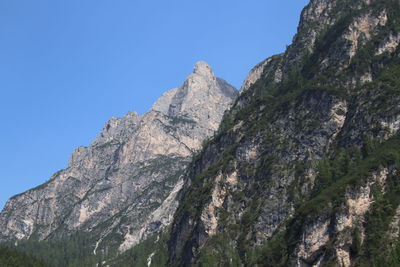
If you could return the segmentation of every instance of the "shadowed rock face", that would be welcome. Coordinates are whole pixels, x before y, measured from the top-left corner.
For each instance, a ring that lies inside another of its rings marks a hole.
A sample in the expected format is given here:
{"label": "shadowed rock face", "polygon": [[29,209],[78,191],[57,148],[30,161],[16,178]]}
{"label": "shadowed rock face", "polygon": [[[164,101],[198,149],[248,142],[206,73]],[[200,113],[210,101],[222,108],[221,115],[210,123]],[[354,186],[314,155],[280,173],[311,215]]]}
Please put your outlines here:
{"label": "shadowed rock face", "polygon": [[169,224],[176,207],[175,197],[182,184],[179,178],[182,171],[190,160],[194,152],[199,150],[204,139],[208,138],[217,130],[225,110],[229,109],[238,91],[223,80],[216,77],[207,62],[198,62],[194,70],[181,87],[166,92],[153,106],[150,111],[142,115],[132,112],[121,118],[112,118],[105,125],[103,130],[90,146],[77,148],[71,155],[68,168],[55,173],[49,181],[38,187],[9,199],[0,216],[0,241],[27,239],[31,238],[40,240],[60,237],[76,230],[88,231],[93,235],[94,253],[104,245],[102,241],[117,235],[119,250],[126,250],[150,234]]}
{"label": "shadowed rock face", "polygon": [[287,51],[264,60],[253,69],[243,84],[240,95],[223,122],[220,132],[207,145],[186,172],[181,197],[168,242],[170,266],[206,266],[211,263],[219,266],[368,266],[388,256],[392,248],[399,245],[400,166],[398,162],[400,147],[400,93],[400,49],[399,45],[400,3],[396,0],[383,1],[312,0],[302,12],[297,33]]}
{"label": "shadowed rock face", "polygon": [[[77,149],[71,158],[69,169],[56,174],[46,185],[10,199],[0,218],[2,240],[32,237],[51,238],[74,229],[83,229],[95,236],[93,247],[95,253],[111,243],[117,243],[120,250],[125,250],[171,222],[167,238],[155,238],[155,247],[168,247],[168,266],[358,266],[385,265],[385,259],[398,260],[400,244],[400,37],[400,2],[396,0],[312,0],[303,11],[293,44],[282,54],[268,58],[253,69],[244,83],[240,95],[225,116],[219,129],[186,168],[192,154],[200,148],[202,140],[213,134],[236,92],[222,80],[216,78],[207,64],[201,61],[181,87],[167,92],[154,105],[151,111],[142,116],[132,113],[121,119],[112,119],[91,147]],[[153,250],[140,256],[147,260],[157,256],[157,251]]]}

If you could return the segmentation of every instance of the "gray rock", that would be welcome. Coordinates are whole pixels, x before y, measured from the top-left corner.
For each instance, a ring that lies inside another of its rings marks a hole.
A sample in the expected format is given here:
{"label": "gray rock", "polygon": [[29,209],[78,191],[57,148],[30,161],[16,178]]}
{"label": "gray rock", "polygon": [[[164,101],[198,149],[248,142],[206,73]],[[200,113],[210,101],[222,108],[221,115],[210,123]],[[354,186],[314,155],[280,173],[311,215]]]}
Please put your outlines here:
{"label": "gray rock", "polygon": [[236,90],[224,81],[216,77],[207,63],[199,61],[194,70],[181,87],[166,92],[145,115],[140,115],[133,111],[121,118],[111,118],[105,125],[103,130],[90,146],[77,148],[71,155],[68,168],[53,175],[49,181],[38,187],[11,198],[7,203],[0,215],[0,241],[28,239],[53,239],[78,230],[92,233],[94,252],[107,245],[102,242],[118,234],[118,245],[120,250],[126,250],[147,236],[156,232],[170,223],[177,205],[175,197],[183,184],[179,177],[194,153],[200,149],[203,141],[214,134],[218,127],[224,113],[231,105],[237,94]]}
{"label": "gray rock", "polygon": [[[225,122],[215,139],[211,140],[185,174],[178,211],[174,219],[168,244],[169,265],[189,266],[206,264],[211,261],[218,262],[218,266],[331,266],[361,266],[371,264],[371,259],[379,259],[397,245],[399,233],[399,199],[389,195],[399,195],[393,185],[398,183],[400,168],[380,150],[371,156],[364,150],[375,146],[397,155],[386,142],[398,151],[398,137],[400,130],[400,96],[396,90],[400,86],[397,77],[399,52],[399,27],[394,30],[399,14],[398,3],[381,1],[312,0],[302,12],[298,32],[285,52],[265,60],[253,69],[243,84],[240,95],[228,114],[229,122]],[[371,214],[383,214],[373,191],[393,206],[392,214],[387,216],[385,224],[377,226],[382,229],[370,229]],[[370,245],[381,238],[382,251],[368,250]],[[354,254],[355,232],[359,232],[358,244],[362,253]],[[375,191],[381,189],[381,196]],[[384,76],[387,71],[391,78]],[[366,141],[366,136],[374,141]]]}

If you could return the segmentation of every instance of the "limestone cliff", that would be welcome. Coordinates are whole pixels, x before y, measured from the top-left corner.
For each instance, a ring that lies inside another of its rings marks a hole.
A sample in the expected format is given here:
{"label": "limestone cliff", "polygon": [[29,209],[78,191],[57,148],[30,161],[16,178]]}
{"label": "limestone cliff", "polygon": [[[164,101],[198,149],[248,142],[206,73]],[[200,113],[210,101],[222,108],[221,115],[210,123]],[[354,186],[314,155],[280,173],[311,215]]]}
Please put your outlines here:
{"label": "limestone cliff", "polygon": [[231,111],[227,113],[216,136],[205,146],[186,173],[180,203],[175,216],[168,244],[169,252],[169,265],[190,266],[366,266],[370,263],[383,263],[393,259],[399,236],[400,154],[399,130],[400,120],[400,55],[399,44],[400,22],[400,2],[392,0],[368,0],[358,1],[336,0],[312,0],[302,12],[298,32],[285,53],[267,59],[254,68],[242,86],[241,93]]}
{"label": "limestone cliff", "polygon": [[[90,233],[94,239],[94,254],[116,244],[121,252],[136,244],[129,252],[107,261],[104,265],[164,266],[400,266],[400,2],[396,0],[311,0],[301,14],[299,27],[292,43],[284,53],[268,58],[252,69],[231,109],[227,112],[236,93],[230,86],[214,76],[209,66],[203,62],[197,64],[194,72],[181,87],[167,92],[154,105],[151,111],[142,116],[132,113],[121,119],[112,119],[90,147],[77,149],[71,158],[70,167],[54,175],[48,183],[11,199],[0,216],[1,240],[30,238],[52,239],[76,229]],[[161,234],[157,234],[165,225],[171,225]]]}
{"label": "limestone cliff", "polygon": [[204,62],[198,62],[194,70],[181,87],[166,92],[146,114],[142,115],[132,112],[121,118],[112,118],[105,125],[103,130],[90,146],[77,148],[72,154],[67,168],[54,174],[48,182],[10,199],[0,215],[0,241],[21,240],[49,240],[65,237],[77,231],[82,231],[90,234],[94,253],[116,245],[120,251],[126,250],[150,234],[157,232],[170,223],[177,204],[175,198],[182,184],[180,176],[193,154],[200,149],[203,141],[212,136],[217,129],[224,113],[231,105],[237,94],[236,90],[222,79],[216,78],[209,65]]}

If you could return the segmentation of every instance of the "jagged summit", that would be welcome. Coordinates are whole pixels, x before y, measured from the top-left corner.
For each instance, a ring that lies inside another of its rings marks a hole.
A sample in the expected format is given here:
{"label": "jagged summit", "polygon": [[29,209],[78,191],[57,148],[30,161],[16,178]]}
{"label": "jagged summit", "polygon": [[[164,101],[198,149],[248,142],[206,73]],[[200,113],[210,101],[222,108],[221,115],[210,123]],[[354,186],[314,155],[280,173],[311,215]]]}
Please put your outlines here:
{"label": "jagged summit", "polygon": [[[184,101],[184,98],[186,98],[188,91],[197,90],[207,90],[209,87],[209,83],[215,82],[216,79],[211,67],[209,64],[203,61],[200,61],[195,64],[194,68],[193,73],[188,76],[184,82],[181,87],[172,89],[164,93],[153,105],[151,109],[157,111],[161,112],[167,115],[171,115],[170,112],[170,107],[172,103],[173,99],[176,101],[177,96],[180,96],[180,101]],[[174,105],[180,105],[181,103],[174,103]]]}
{"label": "jagged summit", "polygon": [[203,61],[199,61],[195,65],[193,73],[189,75],[181,87],[173,89],[163,94],[163,96],[153,105],[152,110],[157,111],[169,116],[178,117],[184,117],[191,120],[199,121],[199,123],[207,125],[207,129],[211,125],[213,130],[217,130],[218,126],[219,125],[214,123],[219,120],[213,111],[216,108],[221,110],[226,108],[224,107],[218,107],[220,103],[224,103],[228,99],[232,99],[236,97],[238,93],[236,89],[223,80],[215,76],[210,65]]}
{"label": "jagged summit", "polygon": [[[200,149],[203,140],[209,137],[217,130],[225,110],[229,109],[236,95],[233,87],[214,76],[209,65],[204,62],[200,62],[195,65],[195,70],[180,87],[167,92],[154,104],[152,109],[143,115],[131,112],[120,118],[111,118],[105,125],[102,131],[90,146],[77,148],[72,154],[68,168],[57,173],[46,183],[10,199],[0,214],[0,242],[21,239],[55,239],[75,231],[91,232],[91,244],[94,254],[109,245],[108,239],[118,237],[113,245],[115,249],[126,250],[151,234],[170,223],[177,204],[174,198],[183,184],[178,180],[180,174],[191,159],[194,152]],[[225,92],[230,91],[231,95]]]}
{"label": "jagged summit", "polygon": [[207,62],[203,61],[198,61],[195,65],[193,73],[196,74],[209,78],[214,78],[215,76],[210,65]]}

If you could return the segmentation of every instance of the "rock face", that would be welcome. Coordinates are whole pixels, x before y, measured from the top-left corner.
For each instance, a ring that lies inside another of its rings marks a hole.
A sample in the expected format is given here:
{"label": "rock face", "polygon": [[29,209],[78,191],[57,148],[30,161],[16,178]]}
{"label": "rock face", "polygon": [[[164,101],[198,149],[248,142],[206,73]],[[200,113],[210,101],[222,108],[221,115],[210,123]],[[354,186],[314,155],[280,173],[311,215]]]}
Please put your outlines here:
{"label": "rock face", "polygon": [[237,94],[236,90],[222,79],[216,78],[209,65],[204,62],[199,62],[192,73],[181,87],[168,91],[155,103],[150,111],[143,115],[132,112],[121,118],[113,118],[108,121],[100,134],[89,147],[79,147],[73,153],[70,159],[68,168],[55,173],[49,181],[38,187],[11,198],[0,215],[0,241],[28,239],[46,240],[66,236],[75,231],[83,231],[92,234],[94,254],[111,243],[118,246],[120,251],[130,248],[148,235],[156,232],[170,223],[177,205],[175,197],[182,185],[180,176],[193,154],[200,149],[203,141],[213,135],[217,129],[224,113],[231,105]]}
{"label": "rock face", "polygon": [[168,244],[169,258],[168,266],[366,266],[391,260],[396,257],[392,248],[398,247],[400,190],[400,143],[399,139],[400,121],[400,50],[399,46],[400,18],[400,1],[365,0],[361,1],[333,0],[312,0],[302,13],[299,27],[293,43],[286,52],[263,61],[252,70],[242,87],[241,93],[231,111],[225,116],[220,129],[186,171],[179,204],[174,220]]}
{"label": "rock face", "polygon": [[[251,71],[230,111],[222,115],[232,102],[235,92],[229,85],[215,77],[207,64],[200,62],[182,87],[169,91],[142,117],[133,112],[121,119],[112,119],[90,147],[77,149],[71,158],[70,167],[54,175],[48,183],[11,199],[0,216],[1,239],[53,238],[76,229],[84,230],[95,237],[94,254],[112,244],[118,244],[119,250],[125,250],[171,222],[170,230],[146,240],[155,247],[140,248],[139,262],[169,266],[400,266],[400,244],[400,2],[396,0],[311,0],[301,14],[300,24],[292,45],[284,53],[266,59]],[[202,141],[217,131],[215,135],[202,145]]]}

